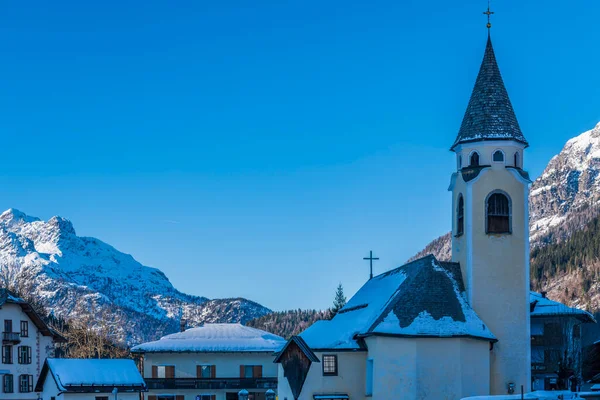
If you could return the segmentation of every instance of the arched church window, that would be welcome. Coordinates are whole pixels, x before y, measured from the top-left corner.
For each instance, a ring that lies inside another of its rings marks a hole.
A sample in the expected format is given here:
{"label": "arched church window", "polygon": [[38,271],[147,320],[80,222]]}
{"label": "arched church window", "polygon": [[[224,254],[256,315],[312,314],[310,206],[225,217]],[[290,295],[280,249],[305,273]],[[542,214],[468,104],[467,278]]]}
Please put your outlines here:
{"label": "arched church window", "polygon": [[515,152],[514,157],[514,165],[516,168],[520,168],[519,152]]}
{"label": "arched church window", "polygon": [[511,233],[511,206],[509,197],[505,194],[501,192],[492,192],[488,197],[486,203],[486,213],[487,220],[486,233],[494,233],[498,234],[505,233]]}
{"label": "arched church window", "polygon": [[458,165],[457,167],[459,171],[462,167],[462,155],[460,155],[459,154],[458,159],[457,163]]}
{"label": "arched church window", "polygon": [[464,200],[462,194],[460,194],[458,199],[457,214],[457,225],[456,236],[461,236],[464,232]]}
{"label": "arched church window", "polygon": [[504,162],[504,153],[500,150],[496,150],[493,154],[493,161],[496,162]]}
{"label": "arched church window", "polygon": [[470,157],[470,161],[469,166],[474,167],[479,166],[479,155],[477,152],[473,152]]}

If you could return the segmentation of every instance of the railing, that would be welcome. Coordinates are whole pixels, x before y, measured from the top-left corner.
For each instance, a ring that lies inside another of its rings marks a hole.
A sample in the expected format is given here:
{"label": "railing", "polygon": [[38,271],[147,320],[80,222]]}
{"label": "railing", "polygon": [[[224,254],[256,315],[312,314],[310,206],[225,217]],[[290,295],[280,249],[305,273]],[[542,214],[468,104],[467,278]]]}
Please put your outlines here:
{"label": "railing", "polygon": [[8,343],[18,343],[21,341],[20,334],[21,333],[15,332],[3,332],[2,337],[3,342]]}
{"label": "railing", "polygon": [[277,389],[277,378],[209,378],[205,379],[193,378],[174,378],[170,379],[164,378],[145,378],[148,389],[152,390],[171,389],[198,389],[207,390],[230,389]]}

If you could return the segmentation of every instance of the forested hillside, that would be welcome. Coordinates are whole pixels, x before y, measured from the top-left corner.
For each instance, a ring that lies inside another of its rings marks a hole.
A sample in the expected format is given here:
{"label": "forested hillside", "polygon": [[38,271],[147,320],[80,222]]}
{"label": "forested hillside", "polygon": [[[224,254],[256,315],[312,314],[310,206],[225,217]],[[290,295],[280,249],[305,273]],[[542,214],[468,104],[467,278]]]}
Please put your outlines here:
{"label": "forested hillside", "polygon": [[328,310],[321,311],[313,310],[299,310],[301,309],[278,312],[274,312],[250,321],[245,325],[255,328],[267,331],[283,337],[287,339],[294,335],[297,335],[317,321],[331,318],[331,312]]}

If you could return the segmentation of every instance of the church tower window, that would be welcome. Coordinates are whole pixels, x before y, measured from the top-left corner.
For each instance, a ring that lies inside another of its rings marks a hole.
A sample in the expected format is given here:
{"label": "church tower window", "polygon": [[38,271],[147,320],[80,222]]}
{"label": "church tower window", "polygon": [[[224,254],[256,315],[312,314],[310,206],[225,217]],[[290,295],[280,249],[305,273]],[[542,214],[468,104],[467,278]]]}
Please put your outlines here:
{"label": "church tower window", "polygon": [[457,165],[457,169],[460,170],[462,167],[462,155],[458,155]]}
{"label": "church tower window", "polygon": [[458,199],[457,216],[457,225],[456,236],[461,236],[464,232],[464,200],[462,194],[460,194]]}
{"label": "church tower window", "polygon": [[514,167],[516,168],[520,168],[519,152],[515,152],[514,157]]}
{"label": "church tower window", "polygon": [[486,229],[486,233],[500,234],[505,233],[511,233],[511,212],[510,208],[511,206],[509,197],[505,194],[501,192],[493,192],[488,197],[486,203],[486,220],[487,224]]}
{"label": "church tower window", "polygon": [[504,153],[500,150],[496,150],[493,154],[493,161],[496,162],[504,162]]}
{"label": "church tower window", "polygon": [[471,167],[475,167],[479,166],[479,155],[477,152],[473,152],[470,157],[470,161],[469,166]]}

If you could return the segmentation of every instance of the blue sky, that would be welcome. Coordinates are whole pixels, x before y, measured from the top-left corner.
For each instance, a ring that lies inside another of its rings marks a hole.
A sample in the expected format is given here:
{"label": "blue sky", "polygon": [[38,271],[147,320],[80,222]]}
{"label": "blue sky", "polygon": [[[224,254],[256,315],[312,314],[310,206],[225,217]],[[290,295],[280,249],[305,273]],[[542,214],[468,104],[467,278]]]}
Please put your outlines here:
{"label": "blue sky", "polygon": [[[455,161],[449,150],[459,127],[483,54],[486,39],[485,0],[448,1],[337,1],[169,2],[103,1],[3,2],[0,11],[0,129],[1,135],[0,208],[14,207],[44,219],[58,214],[72,220],[79,235],[98,237],[150,266],[161,268],[181,291],[211,297],[245,296],[274,309],[329,307],[339,281],[352,295],[368,277],[368,265],[361,259],[372,249],[381,259],[375,266],[376,274],[399,265],[433,239],[450,229],[450,197],[446,190]],[[534,178],[570,137],[593,127],[600,119],[600,34],[596,26],[600,3],[595,0],[573,2],[496,0],[492,34],[501,69],[523,131],[531,145],[524,160]]]}

